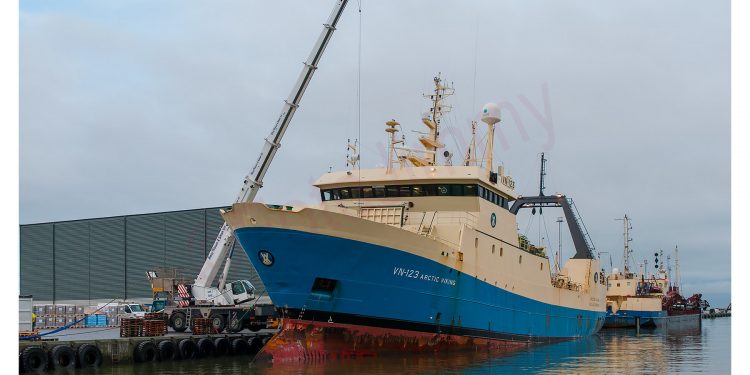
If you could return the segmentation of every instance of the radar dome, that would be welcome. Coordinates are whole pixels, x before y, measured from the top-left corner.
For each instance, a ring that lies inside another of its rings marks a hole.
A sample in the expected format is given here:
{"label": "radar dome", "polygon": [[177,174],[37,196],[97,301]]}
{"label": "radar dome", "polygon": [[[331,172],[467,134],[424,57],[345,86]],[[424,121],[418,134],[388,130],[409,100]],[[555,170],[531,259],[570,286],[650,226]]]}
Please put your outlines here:
{"label": "radar dome", "polygon": [[489,103],[485,104],[482,110],[482,121],[486,123],[491,125],[500,122],[500,107],[495,103]]}
{"label": "radar dome", "polygon": [[619,273],[619,269],[617,268],[613,268],[612,271],[613,274],[615,274]]}

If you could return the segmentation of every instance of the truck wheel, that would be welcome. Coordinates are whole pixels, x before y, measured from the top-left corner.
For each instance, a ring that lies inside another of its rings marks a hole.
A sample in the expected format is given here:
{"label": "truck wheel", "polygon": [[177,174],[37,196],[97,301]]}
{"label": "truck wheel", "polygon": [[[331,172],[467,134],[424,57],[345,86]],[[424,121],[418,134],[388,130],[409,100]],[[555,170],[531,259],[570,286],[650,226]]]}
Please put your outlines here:
{"label": "truck wheel", "polygon": [[177,311],[179,312],[173,312],[170,317],[169,323],[172,328],[177,332],[184,332],[187,328],[187,321],[185,313]]}
{"label": "truck wheel", "polygon": [[227,330],[232,333],[236,333],[242,331],[243,327],[242,321],[237,318],[232,318],[229,323]]}
{"label": "truck wheel", "polygon": [[219,333],[223,332],[226,327],[226,319],[223,315],[219,314],[213,314],[209,317],[212,330],[212,332]]}

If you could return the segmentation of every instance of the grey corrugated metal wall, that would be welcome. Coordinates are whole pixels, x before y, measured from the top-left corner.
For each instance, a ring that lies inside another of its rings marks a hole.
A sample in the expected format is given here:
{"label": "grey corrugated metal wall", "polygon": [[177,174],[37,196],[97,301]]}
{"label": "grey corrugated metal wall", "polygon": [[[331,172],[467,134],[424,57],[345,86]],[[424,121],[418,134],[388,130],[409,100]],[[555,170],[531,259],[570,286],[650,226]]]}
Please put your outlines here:
{"label": "grey corrugated metal wall", "polygon": [[[20,225],[20,295],[33,295],[35,300],[91,300],[121,298],[150,298],[151,294],[145,271],[158,267],[175,267],[188,280],[197,276],[223,222],[217,207],[192,210],[25,225]],[[235,254],[229,280],[246,279],[251,281],[260,294],[264,293],[264,287],[239,244],[235,244]]]}

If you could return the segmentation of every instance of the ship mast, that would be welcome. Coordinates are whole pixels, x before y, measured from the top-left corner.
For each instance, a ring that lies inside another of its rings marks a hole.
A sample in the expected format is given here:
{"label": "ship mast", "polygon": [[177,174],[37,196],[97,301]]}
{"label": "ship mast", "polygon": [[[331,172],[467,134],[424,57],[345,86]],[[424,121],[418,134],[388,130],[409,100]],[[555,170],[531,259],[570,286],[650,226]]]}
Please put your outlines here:
{"label": "ship mast", "polygon": [[403,140],[397,140],[396,134],[399,130],[395,128],[401,125],[394,119],[386,122],[386,132],[389,133],[388,163],[387,166],[386,173],[390,173],[392,171],[394,163],[400,163],[400,159],[397,153],[396,149],[396,145],[403,143]]}
{"label": "ship mast", "polygon": [[678,252],[678,248],[679,247],[675,246],[675,284],[678,294],[680,291],[680,286],[681,288],[680,282],[679,261]]}
{"label": "ship mast", "polygon": [[472,134],[471,141],[464,160],[464,165],[467,166],[476,165],[477,160],[476,157],[476,125],[477,125],[476,121],[471,121],[471,130]]}
{"label": "ship mast", "polygon": [[423,122],[430,130],[428,135],[420,137],[419,140],[428,152],[426,156],[428,165],[436,165],[436,159],[437,149],[445,147],[439,140],[439,129],[443,115],[450,111],[451,107],[447,105],[443,102],[446,97],[452,95],[454,92],[453,86],[444,86],[440,73],[433,79],[435,87],[432,95],[424,95],[432,101],[432,106],[430,109],[430,114],[423,115]]}
{"label": "ship mast", "polygon": [[623,234],[624,247],[623,256],[623,274],[627,275],[629,273],[629,269],[628,264],[629,256],[632,251],[628,243],[633,240],[629,236],[629,230],[633,228],[630,223],[630,218],[625,214],[623,219],[615,219],[618,220],[622,220],[624,229]]}

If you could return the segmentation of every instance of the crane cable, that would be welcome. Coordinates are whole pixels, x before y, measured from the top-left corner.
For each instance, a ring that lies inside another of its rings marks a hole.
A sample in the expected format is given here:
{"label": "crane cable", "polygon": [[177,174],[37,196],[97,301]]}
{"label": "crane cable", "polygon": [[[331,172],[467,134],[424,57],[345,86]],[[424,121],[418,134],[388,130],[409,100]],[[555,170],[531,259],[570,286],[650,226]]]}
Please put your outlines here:
{"label": "crane cable", "polygon": [[[361,67],[362,45],[362,0],[358,0],[358,34],[357,79],[357,88],[356,92],[357,108],[356,112],[357,122],[357,137],[358,141],[357,158],[357,177],[358,183],[361,182],[361,151],[363,144],[361,137]],[[357,207],[361,207],[361,193],[360,196],[360,201]]]}

